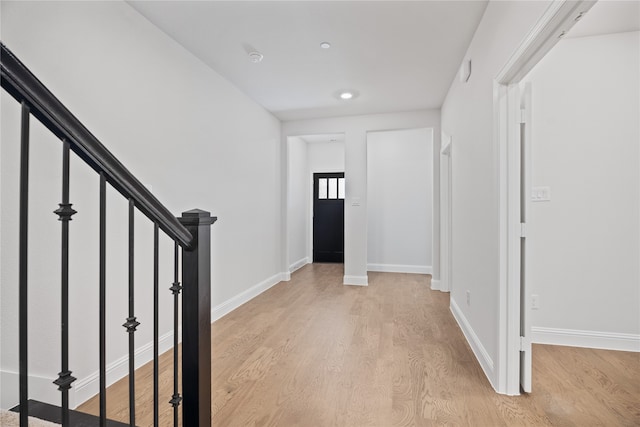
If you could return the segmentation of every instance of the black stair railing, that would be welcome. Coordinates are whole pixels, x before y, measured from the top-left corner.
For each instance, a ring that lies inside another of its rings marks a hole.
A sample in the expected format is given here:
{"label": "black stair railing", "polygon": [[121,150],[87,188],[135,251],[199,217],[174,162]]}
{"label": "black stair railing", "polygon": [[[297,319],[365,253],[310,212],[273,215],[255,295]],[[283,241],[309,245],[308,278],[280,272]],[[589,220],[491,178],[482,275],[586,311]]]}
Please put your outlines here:
{"label": "black stair railing", "polygon": [[[128,316],[123,324],[129,336],[129,426],[135,426],[135,377],[134,372],[135,330],[140,324],[135,315],[134,292],[134,213],[136,208],[154,223],[153,321],[153,424],[159,426],[159,369],[158,358],[159,292],[158,253],[159,229],[174,241],[174,275],[170,290],[173,296],[173,392],[171,400],[165,403],[173,408],[174,426],[179,423],[179,405],[183,405],[182,418],[183,426],[211,427],[211,337],[210,298],[211,276],[210,227],[217,220],[208,212],[197,209],[184,212],[178,219],[126,169],[35,76],[5,45],[0,43],[1,86],[22,105],[20,148],[19,255],[19,372],[20,427],[28,426],[28,330],[28,259],[27,255],[29,175],[29,120],[32,115],[62,141],[62,199],[55,213],[61,223],[61,369],[54,383],[61,392],[61,405],[59,419],[64,427],[73,425],[73,412],[69,408],[69,390],[75,380],[69,366],[69,234],[71,217],[76,213],[69,199],[69,156],[72,151],[99,174],[99,275],[98,279],[99,301],[99,426],[107,426],[106,379],[106,226],[106,183],[110,185],[129,201],[129,257]],[[179,309],[182,292],[182,396],[180,393],[179,370]],[[180,258],[182,258],[182,284],[179,280]]]}

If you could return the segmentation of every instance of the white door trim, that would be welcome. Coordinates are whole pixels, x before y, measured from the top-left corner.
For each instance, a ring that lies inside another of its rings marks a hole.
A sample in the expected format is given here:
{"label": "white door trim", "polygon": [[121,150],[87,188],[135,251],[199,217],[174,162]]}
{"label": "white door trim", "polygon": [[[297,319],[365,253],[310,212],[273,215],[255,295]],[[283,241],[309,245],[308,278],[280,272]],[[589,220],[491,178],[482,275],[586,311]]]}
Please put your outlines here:
{"label": "white door trim", "polygon": [[500,293],[499,300],[499,351],[497,360],[498,380],[498,392],[510,395],[518,395],[520,391],[520,224],[520,159],[519,134],[520,104],[519,93],[517,85],[522,79],[577,21],[585,13],[594,5],[596,1],[568,1],[562,0],[553,2],[507,62],[494,81],[494,147],[498,164],[496,179],[499,192],[498,204],[499,214]]}
{"label": "white door trim", "polygon": [[520,247],[525,250],[521,255],[521,261],[525,269],[520,273],[521,286],[520,305],[521,309],[520,354],[520,382],[521,390],[530,394],[532,390],[532,362],[531,329],[532,310],[531,305],[531,268],[529,268],[529,242],[527,230],[530,219],[531,203],[532,161],[531,155],[532,151],[532,86],[530,82],[520,83],[520,120],[521,126],[520,130],[521,166],[525,170],[520,170],[520,197],[521,205],[520,220],[521,224],[520,237]]}
{"label": "white door trim", "polygon": [[[451,187],[452,183],[451,179],[452,175],[451,169],[452,165],[452,137],[441,131],[441,140],[442,146],[440,154],[440,220],[440,249],[441,271],[440,284],[436,289],[445,292],[451,291],[452,265],[451,259],[452,249],[452,235],[451,231],[452,219],[451,201],[452,189]],[[432,289],[434,289],[432,281]]]}

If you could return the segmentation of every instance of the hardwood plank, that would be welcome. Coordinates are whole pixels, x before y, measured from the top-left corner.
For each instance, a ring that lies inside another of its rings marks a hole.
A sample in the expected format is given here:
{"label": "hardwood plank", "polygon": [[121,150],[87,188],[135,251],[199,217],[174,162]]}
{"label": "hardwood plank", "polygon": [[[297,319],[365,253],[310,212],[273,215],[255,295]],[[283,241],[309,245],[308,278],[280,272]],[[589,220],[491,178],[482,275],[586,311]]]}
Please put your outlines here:
{"label": "hardwood plank", "polygon": [[[212,328],[213,426],[381,426],[595,426],[640,426],[640,354],[542,345],[534,345],[533,394],[511,397],[496,394],[486,378],[450,312],[448,294],[430,290],[430,275],[369,273],[369,287],[342,286],[343,268],[337,264],[311,264],[293,273],[291,281],[281,283],[214,323]],[[151,375],[151,364],[136,371],[138,425],[151,426]],[[109,418],[127,421],[127,378],[108,388]],[[172,353],[161,355],[161,401],[168,401],[171,395]],[[171,425],[171,407],[162,407],[160,425]],[[80,410],[96,414],[98,402],[94,399],[81,406]]]}

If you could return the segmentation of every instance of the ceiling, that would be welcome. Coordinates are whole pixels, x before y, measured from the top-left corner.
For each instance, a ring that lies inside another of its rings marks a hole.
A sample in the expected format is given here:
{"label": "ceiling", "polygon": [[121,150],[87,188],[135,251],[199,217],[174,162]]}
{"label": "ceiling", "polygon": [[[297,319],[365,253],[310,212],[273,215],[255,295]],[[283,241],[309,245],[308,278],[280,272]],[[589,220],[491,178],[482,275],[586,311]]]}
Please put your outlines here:
{"label": "ceiling", "polygon": [[567,34],[567,38],[591,36],[633,31],[640,31],[640,1],[620,1],[600,0],[590,9],[582,19],[575,24]]}
{"label": "ceiling", "polygon": [[[133,1],[127,2],[150,21],[265,108],[283,120],[415,110],[440,107],[485,9],[487,1]],[[356,90],[360,95],[348,101],[338,99],[337,93],[344,89]],[[247,54],[253,50],[259,51],[265,57],[260,63],[252,63]],[[319,43],[327,41],[332,48],[322,49]]]}

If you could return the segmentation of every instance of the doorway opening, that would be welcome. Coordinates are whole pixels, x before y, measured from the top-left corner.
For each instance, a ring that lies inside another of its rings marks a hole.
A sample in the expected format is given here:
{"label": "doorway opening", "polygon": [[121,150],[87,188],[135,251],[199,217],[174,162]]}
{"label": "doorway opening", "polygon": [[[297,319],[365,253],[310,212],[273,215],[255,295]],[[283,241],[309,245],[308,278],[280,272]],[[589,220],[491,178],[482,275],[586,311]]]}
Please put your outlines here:
{"label": "doorway opening", "polygon": [[[638,293],[625,285],[638,282],[640,270],[628,267],[634,264],[621,258],[638,259],[638,222],[637,127],[624,125],[636,123],[638,103],[626,94],[637,93],[638,26],[622,28],[623,20],[610,17],[637,16],[637,3],[577,1],[555,3],[497,77],[495,87],[500,163],[500,180],[501,312],[501,382],[508,395],[532,391],[532,343],[637,351],[637,330],[627,333],[638,311],[637,298],[627,297]],[[584,265],[606,265],[606,269],[585,270]],[[635,8],[635,10],[611,14],[613,8]],[[614,294],[615,302],[608,301]]]}
{"label": "doorway opening", "polygon": [[[287,136],[287,194],[286,203],[287,207],[286,222],[286,256],[289,272],[293,272],[307,264],[314,262],[314,190],[314,174],[340,174],[344,180],[345,168],[344,154],[345,150],[345,133],[340,133]],[[329,188],[331,176],[326,176],[324,181],[327,198],[330,190],[333,196],[334,187]],[[344,236],[344,213],[341,217],[342,228],[341,232]],[[344,258],[344,249],[342,249],[342,262]],[[336,181],[336,194],[338,189]],[[331,199],[325,199],[330,203]]]}
{"label": "doorway opening", "polygon": [[314,186],[313,195],[313,262],[344,263],[344,211],[345,183],[344,172],[339,173],[313,173]]}
{"label": "doorway opening", "polygon": [[[638,5],[622,3],[606,4],[599,1],[520,82],[522,106],[526,111],[522,147],[522,222],[526,222],[526,236],[523,240],[521,286],[523,290],[521,310],[526,310],[521,326],[530,333],[532,343],[626,351],[638,351],[640,344],[637,315],[640,310],[637,287],[640,282],[640,270],[634,260],[640,259],[640,189],[638,169],[639,142],[638,63],[640,47]],[[626,19],[610,19],[612,11],[621,16],[636,16],[634,27],[626,26]],[[601,265],[607,268],[584,269],[585,265]],[[636,335],[635,345],[623,334]],[[536,357],[530,367],[536,368]],[[533,346],[534,353],[542,346]]]}

